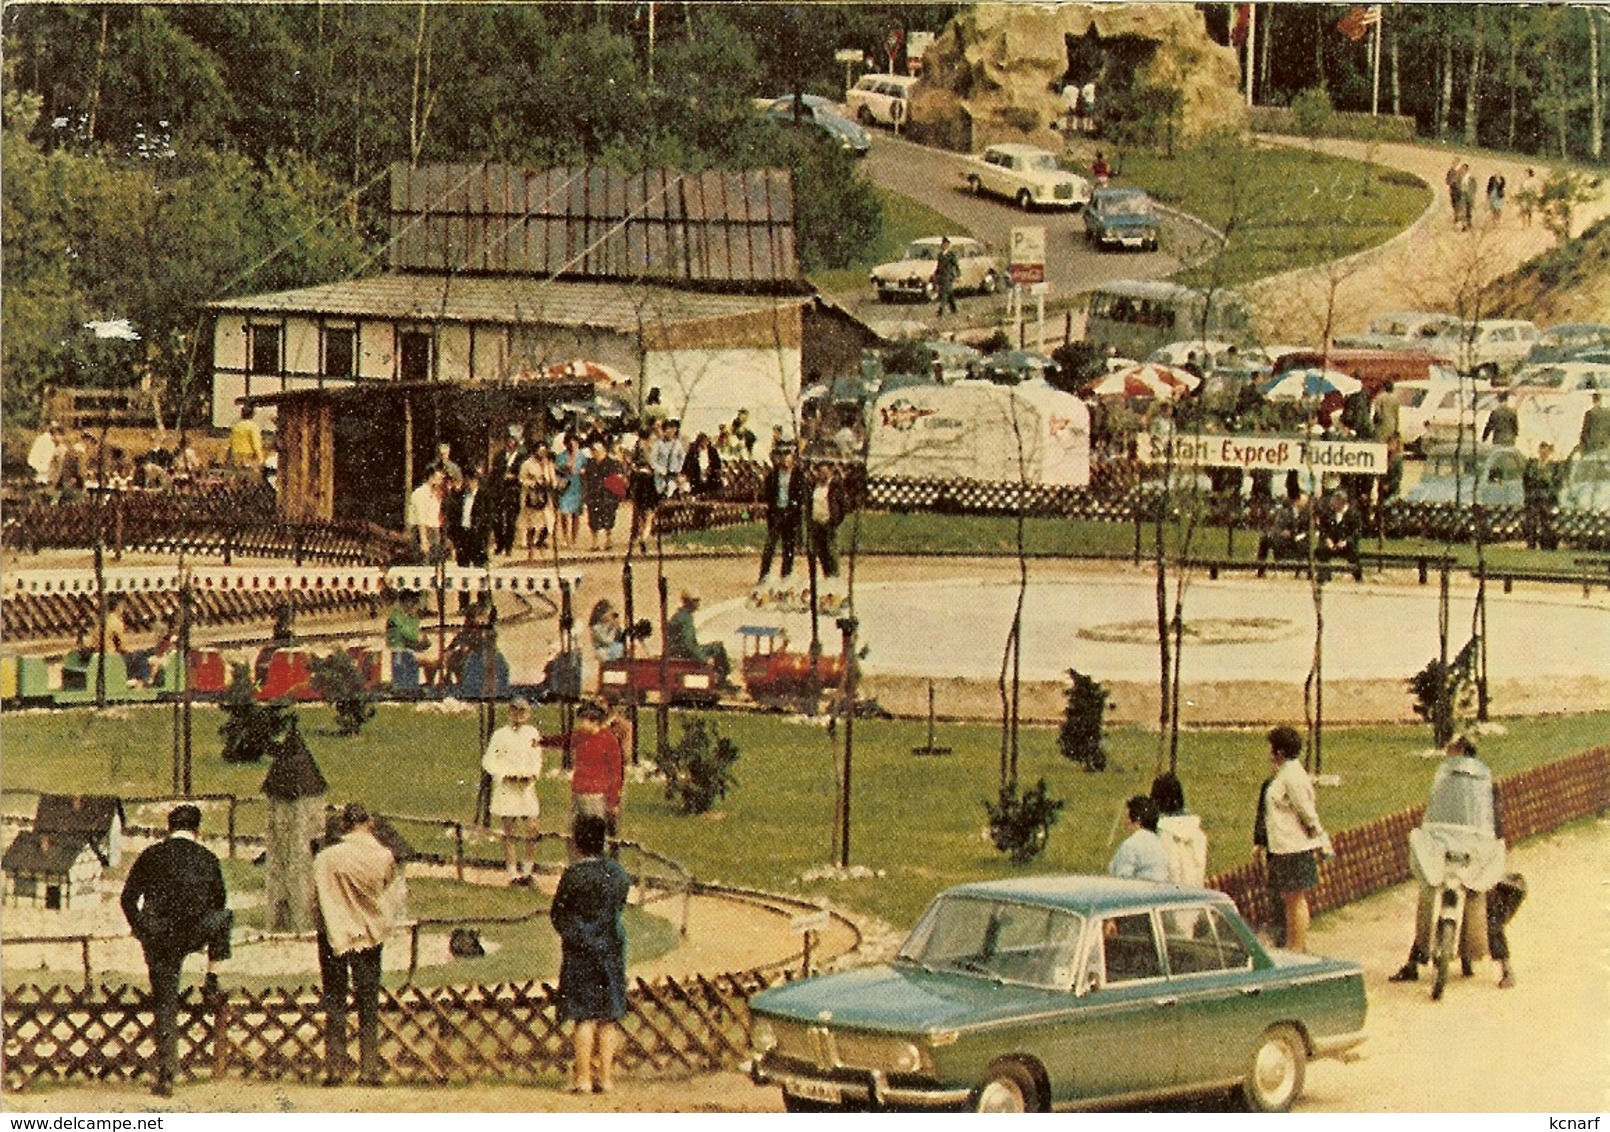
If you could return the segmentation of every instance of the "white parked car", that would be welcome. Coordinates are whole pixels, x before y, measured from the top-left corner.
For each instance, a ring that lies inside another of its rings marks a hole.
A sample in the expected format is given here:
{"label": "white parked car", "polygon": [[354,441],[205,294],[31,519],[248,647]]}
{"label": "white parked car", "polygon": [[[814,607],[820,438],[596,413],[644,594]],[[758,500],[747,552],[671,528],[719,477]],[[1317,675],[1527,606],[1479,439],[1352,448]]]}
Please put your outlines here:
{"label": "white parked car", "polygon": [[[942,236],[915,239],[906,247],[902,260],[878,265],[871,271],[870,280],[882,302],[903,298],[935,300],[938,294],[934,279]],[[949,236],[951,246],[956,255],[960,269],[955,289],[959,292],[995,293],[1000,283],[1001,269],[999,262],[979,240],[963,236]]]}
{"label": "white parked car", "polygon": [[[1444,433],[1451,440],[1459,418],[1461,401],[1468,407],[1479,394],[1490,391],[1490,383],[1460,377],[1450,369],[1439,367],[1432,369],[1430,378],[1395,382],[1394,392],[1399,402],[1399,432],[1405,447],[1420,450],[1432,420],[1439,420],[1439,433]],[[1465,416],[1467,430],[1470,417],[1467,409]]]}
{"label": "white parked car", "polygon": [[1338,348],[1423,349],[1428,342],[1459,321],[1450,314],[1415,311],[1397,311],[1382,314],[1372,318],[1363,332],[1348,336],[1339,336],[1334,343]]}
{"label": "white parked car", "polygon": [[1014,201],[1021,208],[1028,210],[1038,207],[1080,209],[1091,199],[1091,185],[1085,178],[1062,169],[1055,154],[1043,149],[1022,144],[1004,143],[989,147],[982,153],[969,158],[964,173],[966,183],[973,193],[988,193]]}
{"label": "white parked car", "polygon": [[1610,364],[1572,361],[1527,366],[1515,372],[1511,385],[1512,395],[1517,403],[1530,398],[1555,398],[1564,394],[1583,392],[1610,392]]}
{"label": "white parked car", "polygon": [[1432,352],[1452,359],[1461,371],[1489,380],[1508,375],[1523,364],[1539,335],[1537,327],[1531,321],[1494,319],[1474,322],[1455,322],[1435,337],[1427,340],[1425,348]]}
{"label": "white parked car", "polygon": [[903,125],[908,115],[910,90],[918,81],[918,77],[887,74],[869,74],[861,77],[847,93],[845,100],[846,112],[864,125],[881,124],[891,126]]}

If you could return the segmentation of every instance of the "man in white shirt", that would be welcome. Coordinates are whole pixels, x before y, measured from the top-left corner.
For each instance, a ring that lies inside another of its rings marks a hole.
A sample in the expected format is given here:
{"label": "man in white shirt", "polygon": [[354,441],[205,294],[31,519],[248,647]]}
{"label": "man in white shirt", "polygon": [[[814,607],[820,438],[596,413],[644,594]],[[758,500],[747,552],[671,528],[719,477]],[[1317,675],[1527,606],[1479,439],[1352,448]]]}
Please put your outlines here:
{"label": "man in white shirt", "polygon": [[415,529],[417,541],[422,555],[427,563],[433,565],[441,561],[442,543],[442,505],[444,474],[440,469],[433,469],[411,494],[409,500],[409,525]]}
{"label": "man in white shirt", "polygon": [[481,766],[490,781],[489,815],[501,820],[509,883],[514,886],[530,886],[533,879],[528,867],[533,870],[540,806],[534,787],[543,772],[539,730],[531,723],[531,707],[524,699],[513,699],[508,703],[506,724],[491,735]]}
{"label": "man in white shirt", "polygon": [[354,991],[359,1019],[359,1083],[372,1086],[381,1084],[378,1035],[378,997],[382,966],[382,946],[404,915],[407,887],[394,856],[376,837],[373,820],[361,802],[345,805],[335,820],[340,838],[315,855],[313,866],[318,931],[317,940],[326,1023],[326,1085],[340,1084],[347,1069],[347,995],[349,978]]}
{"label": "man in white shirt", "polygon": [[52,420],[33,442],[29,450],[28,463],[34,473],[35,485],[42,487],[52,486],[60,479],[61,457],[65,450],[61,435],[61,426]]}

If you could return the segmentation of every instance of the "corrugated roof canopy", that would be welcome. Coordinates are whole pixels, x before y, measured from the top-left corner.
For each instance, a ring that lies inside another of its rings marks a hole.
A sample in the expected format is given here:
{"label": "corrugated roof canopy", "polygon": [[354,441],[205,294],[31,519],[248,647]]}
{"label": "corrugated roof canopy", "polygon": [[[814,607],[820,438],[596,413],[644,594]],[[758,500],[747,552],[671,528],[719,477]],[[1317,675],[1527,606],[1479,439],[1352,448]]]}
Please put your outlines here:
{"label": "corrugated roof canopy", "polygon": [[595,328],[635,335],[642,326],[673,324],[797,307],[813,301],[809,295],[781,297],[695,292],[662,287],[600,282],[558,282],[526,276],[385,275],[213,302],[207,305],[214,310],[256,314],[272,313],[332,317],[361,317],[453,323],[551,325]]}
{"label": "corrugated roof canopy", "polygon": [[792,183],[787,170],[763,169],[690,173],[658,168],[635,173],[590,166],[541,169],[487,164],[391,168],[391,265],[404,270],[532,273],[541,275],[709,283],[796,283],[800,276],[795,240]]}

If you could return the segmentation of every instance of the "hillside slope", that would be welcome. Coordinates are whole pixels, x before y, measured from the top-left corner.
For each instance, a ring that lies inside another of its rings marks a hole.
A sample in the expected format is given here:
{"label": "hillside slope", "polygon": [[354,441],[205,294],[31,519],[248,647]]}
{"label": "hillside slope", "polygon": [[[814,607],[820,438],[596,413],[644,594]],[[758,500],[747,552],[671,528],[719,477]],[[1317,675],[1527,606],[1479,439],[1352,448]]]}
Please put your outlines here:
{"label": "hillside slope", "polygon": [[1530,319],[1543,326],[1569,322],[1610,322],[1610,217],[1591,225],[1582,235],[1549,251],[1494,281],[1495,315]]}

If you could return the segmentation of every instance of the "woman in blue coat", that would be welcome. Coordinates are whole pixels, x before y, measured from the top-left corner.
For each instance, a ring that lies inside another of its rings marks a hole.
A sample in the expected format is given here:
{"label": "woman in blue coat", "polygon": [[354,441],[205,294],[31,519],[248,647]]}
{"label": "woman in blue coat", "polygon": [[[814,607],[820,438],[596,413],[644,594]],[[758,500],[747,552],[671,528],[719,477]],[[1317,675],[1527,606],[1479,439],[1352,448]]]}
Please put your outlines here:
{"label": "woman in blue coat", "polygon": [[572,1093],[608,1092],[612,1085],[613,1061],[622,1037],[618,1022],[626,1013],[625,936],[623,913],[630,885],[629,877],[619,863],[605,856],[607,820],[597,815],[580,815],[574,823],[573,838],[577,858],[562,874],[549,914],[562,942],[558,997],[561,1021],[575,1021]]}
{"label": "woman in blue coat", "polygon": [[555,469],[559,485],[559,491],[556,503],[558,528],[565,546],[574,546],[579,538],[580,518],[584,503],[584,488],[583,471],[589,460],[588,454],[581,447],[579,438],[572,432],[567,432],[564,439],[564,448],[555,458]]}

